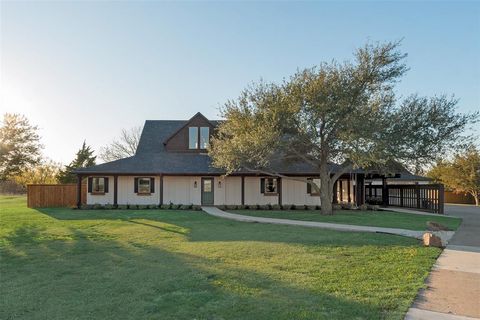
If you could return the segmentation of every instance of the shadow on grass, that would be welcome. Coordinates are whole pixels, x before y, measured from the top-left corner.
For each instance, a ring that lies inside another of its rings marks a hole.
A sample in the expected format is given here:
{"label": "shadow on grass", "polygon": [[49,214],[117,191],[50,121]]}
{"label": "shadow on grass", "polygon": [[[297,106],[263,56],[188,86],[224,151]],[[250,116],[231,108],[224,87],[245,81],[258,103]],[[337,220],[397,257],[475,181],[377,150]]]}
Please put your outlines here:
{"label": "shadow on grass", "polygon": [[[142,319],[146,318],[169,319],[363,319],[380,318],[384,315],[378,306],[364,302],[359,303],[322,292],[315,291],[274,278],[268,275],[236,266],[230,266],[220,261],[152,246],[136,247],[127,242],[105,239],[93,239],[90,234],[75,228],[69,228],[72,240],[61,241],[42,238],[43,229],[32,226],[18,229],[7,237],[7,244],[4,248],[1,261],[2,277],[0,309],[0,319],[93,319]],[[162,216],[156,218],[171,223],[177,220]],[[96,219],[105,219],[103,213],[96,213]],[[71,218],[78,218],[77,212],[71,212]],[[184,223],[185,227],[194,229],[192,224]],[[215,223],[206,223],[209,228],[215,227]],[[268,240],[273,237],[264,235]],[[227,232],[222,232],[224,238]]]}
{"label": "shadow on grass", "polygon": [[[78,210],[59,208],[38,209],[38,211],[52,218],[60,220],[113,220],[124,221],[162,230],[187,235],[190,241],[261,241],[318,245],[343,246],[358,246],[373,245],[377,246],[414,245],[419,244],[418,240],[401,236],[356,232],[344,232],[296,226],[288,226],[241,222],[217,218],[198,211],[152,210]],[[147,220],[176,226],[182,230],[186,228],[186,232],[138,221],[139,220]]]}

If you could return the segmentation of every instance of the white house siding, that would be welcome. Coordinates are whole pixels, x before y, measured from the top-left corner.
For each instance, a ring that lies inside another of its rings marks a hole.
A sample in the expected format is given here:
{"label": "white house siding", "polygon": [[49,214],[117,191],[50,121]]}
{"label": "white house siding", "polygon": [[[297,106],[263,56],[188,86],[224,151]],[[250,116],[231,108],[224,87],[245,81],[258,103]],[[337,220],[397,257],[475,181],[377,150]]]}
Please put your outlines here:
{"label": "white house siding", "polygon": [[245,177],[245,204],[251,205],[260,204],[258,205],[274,204],[278,204],[278,196],[274,195],[265,195],[260,192],[260,177]]}
{"label": "white house siding", "polygon": [[99,195],[95,195],[87,192],[87,204],[101,204],[99,205],[113,204],[114,200],[114,180],[113,176],[104,176],[108,178],[108,191],[110,192],[103,194]]}
{"label": "white house siding", "polygon": [[[188,204],[201,205],[201,177],[185,176],[165,176],[163,182],[163,189],[164,195],[163,202],[166,204],[172,203],[175,204]],[[194,186],[196,181],[196,187]]]}
{"label": "white house siding", "polygon": [[[148,205],[158,205],[160,200],[159,189],[160,191],[160,176],[149,176],[146,178],[154,178],[154,193],[147,195],[139,195],[134,192],[134,188],[135,178],[141,176],[118,176],[118,196],[117,201],[119,205],[131,204]],[[113,186],[111,190],[113,191]]]}
{"label": "white house siding", "polygon": [[306,184],[307,177],[300,177],[296,179],[301,179],[305,182],[283,178],[282,181],[282,204],[307,205],[320,205],[320,196],[313,196],[307,193],[307,182]]}
{"label": "white house siding", "polygon": [[214,182],[214,205],[241,205],[241,177],[215,177]]}

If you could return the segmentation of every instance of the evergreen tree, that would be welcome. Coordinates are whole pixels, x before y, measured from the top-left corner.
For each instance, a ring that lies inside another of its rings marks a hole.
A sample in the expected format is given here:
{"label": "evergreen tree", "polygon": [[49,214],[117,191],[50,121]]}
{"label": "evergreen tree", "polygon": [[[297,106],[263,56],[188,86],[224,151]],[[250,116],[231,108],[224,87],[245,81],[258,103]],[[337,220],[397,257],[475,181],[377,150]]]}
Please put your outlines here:
{"label": "evergreen tree", "polygon": [[38,127],[31,124],[25,116],[18,114],[13,114],[5,113],[0,130],[0,180],[10,179],[39,163],[41,159],[41,150],[40,137],[38,134]]}
{"label": "evergreen tree", "polygon": [[96,156],[93,156],[94,151],[92,150],[90,146],[87,146],[85,140],[82,146],[78,152],[76,153],[76,157],[69,165],[65,166],[65,169],[60,171],[59,176],[58,174],[58,179],[60,183],[75,183],[77,178],[73,172],[75,169],[88,167],[92,166],[96,164]]}

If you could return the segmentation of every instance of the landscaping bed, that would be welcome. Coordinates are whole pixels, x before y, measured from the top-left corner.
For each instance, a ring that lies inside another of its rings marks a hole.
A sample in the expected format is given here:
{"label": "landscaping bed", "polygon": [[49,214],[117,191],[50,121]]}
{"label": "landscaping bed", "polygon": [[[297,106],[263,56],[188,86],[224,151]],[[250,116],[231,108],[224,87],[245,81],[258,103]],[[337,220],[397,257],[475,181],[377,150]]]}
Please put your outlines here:
{"label": "landscaping bed", "polygon": [[441,251],[437,248],[422,247],[418,240],[397,236],[365,233],[351,233],[287,226],[244,223],[214,218],[199,211],[147,209],[114,210],[26,209],[24,197],[0,197],[0,296],[0,319],[285,319],[402,319]]}

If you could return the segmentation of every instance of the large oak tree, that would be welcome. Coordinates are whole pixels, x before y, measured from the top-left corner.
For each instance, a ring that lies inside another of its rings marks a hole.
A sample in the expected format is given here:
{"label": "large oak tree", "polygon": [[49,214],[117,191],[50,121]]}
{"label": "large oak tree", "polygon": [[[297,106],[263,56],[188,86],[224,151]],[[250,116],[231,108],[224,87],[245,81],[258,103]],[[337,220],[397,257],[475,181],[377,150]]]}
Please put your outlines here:
{"label": "large oak tree", "polygon": [[[238,99],[229,101],[221,108],[221,114],[226,120],[219,127],[209,149],[214,165],[231,173],[241,169],[275,176],[283,176],[275,168],[274,162],[282,161],[310,163],[316,169],[321,182],[320,187],[321,208],[323,214],[332,214],[333,183],[343,174],[355,168],[375,168],[379,170],[388,170],[388,163],[400,163],[407,166],[419,167],[433,160],[456,145],[466,125],[474,120],[478,115],[464,115],[456,113],[456,100],[445,96],[426,98],[414,95],[400,101],[395,96],[394,87],[407,70],[404,60],[406,55],[399,51],[399,43],[369,44],[355,51],[353,62],[339,62],[323,63],[316,67],[301,70],[280,84],[257,83],[244,90]],[[340,164],[340,169],[332,173],[329,165],[333,162]]]}

